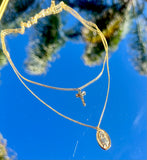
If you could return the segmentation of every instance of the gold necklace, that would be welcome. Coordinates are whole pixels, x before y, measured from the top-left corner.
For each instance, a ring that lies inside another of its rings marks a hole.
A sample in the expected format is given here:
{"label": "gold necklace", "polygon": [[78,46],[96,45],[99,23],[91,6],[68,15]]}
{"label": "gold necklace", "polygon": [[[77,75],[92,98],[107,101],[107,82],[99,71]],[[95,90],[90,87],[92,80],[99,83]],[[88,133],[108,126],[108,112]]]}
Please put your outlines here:
{"label": "gold necklace", "polygon": [[[41,12],[40,12],[33,17],[31,17],[29,21],[25,22],[21,22],[21,25],[20,23],[21,28],[13,29],[6,29],[1,31],[1,37],[2,49],[9,62],[15,73],[21,82],[29,92],[41,102],[53,111],[62,117],[78,124],[81,125],[91,128],[96,129],[96,138],[98,143],[102,149],[107,150],[111,147],[111,141],[109,136],[104,130],[100,129],[100,125],[105,111],[109,93],[110,83],[109,63],[108,62],[108,45],[106,40],[103,34],[99,29],[96,24],[93,23],[82,18],[75,10],[68,6],[63,2],[58,3],[60,4],[55,5],[55,0],[51,0],[51,5],[49,8],[41,10]],[[104,60],[103,66],[101,72],[92,80],[80,87],[76,88],[63,88],[50,86],[33,81],[26,78],[20,74],[20,73],[15,66],[11,58],[9,53],[6,48],[5,39],[6,35],[12,34],[13,33],[17,33],[24,34],[25,30],[25,28],[30,28],[30,27],[38,22],[38,19],[51,15],[60,13],[63,9],[64,10],[68,12],[74,16],[77,19],[87,28],[96,34],[98,34],[101,38],[106,54]],[[82,98],[81,99],[84,106],[86,105],[86,104],[84,100],[84,95],[86,95],[86,92],[82,90],[99,79],[102,75],[104,71],[105,65],[106,64],[107,65],[108,81],[108,86],[106,98],[102,112],[99,121],[98,125],[96,126],[89,125],[75,120],[69,117],[64,115],[53,108],[46,103],[40,98],[27,86],[23,80],[24,80],[30,83],[48,88],[59,90],[68,91],[77,91],[76,97]]]}
{"label": "gold necklace", "polygon": [[9,1],[10,0],[3,0],[0,6],[0,21],[2,17],[4,12],[5,12],[5,10]]}

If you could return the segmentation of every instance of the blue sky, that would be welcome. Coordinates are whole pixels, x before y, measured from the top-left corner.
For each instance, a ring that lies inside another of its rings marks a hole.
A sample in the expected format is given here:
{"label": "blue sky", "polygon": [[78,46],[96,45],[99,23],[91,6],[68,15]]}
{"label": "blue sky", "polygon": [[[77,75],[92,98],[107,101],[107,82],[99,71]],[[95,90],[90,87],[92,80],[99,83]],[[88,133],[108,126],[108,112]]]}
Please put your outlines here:
{"label": "blue sky", "polygon": [[[103,151],[98,145],[96,139],[96,131],[71,122],[59,116],[50,110],[33,97],[23,86],[19,81],[10,66],[9,64],[1,70],[0,96],[1,102],[0,131],[7,140],[8,146],[14,150],[17,154],[19,159],[87,159],[106,160],[110,159],[121,160],[143,160],[147,159],[146,151],[147,147],[147,126],[146,122],[147,90],[147,80],[145,76],[140,76],[134,69],[127,48],[128,39],[126,38],[122,40],[117,51],[112,56],[109,61],[110,65],[111,83],[110,92],[107,107],[100,127],[105,130],[110,136],[112,143],[112,147],[107,151]],[[24,60],[27,56],[26,51],[26,47],[28,43],[28,39],[29,31],[26,34],[7,38],[7,42],[11,57],[21,73],[29,78],[46,84],[63,87],[78,87],[86,83],[95,77],[99,73],[102,66],[92,67],[85,66],[82,60],[82,55],[84,51],[85,45],[69,42],[63,47],[59,53],[60,57],[56,61],[52,63],[48,73],[41,76],[32,76],[25,73],[23,65]],[[107,87],[107,73],[105,69],[104,75],[96,82],[84,90],[88,93],[85,98],[87,106],[83,107],[80,100],[75,97],[75,92],[56,91],[29,84],[30,88],[46,102],[54,108],[63,113],[77,120],[96,126],[98,123],[105,99]]]}

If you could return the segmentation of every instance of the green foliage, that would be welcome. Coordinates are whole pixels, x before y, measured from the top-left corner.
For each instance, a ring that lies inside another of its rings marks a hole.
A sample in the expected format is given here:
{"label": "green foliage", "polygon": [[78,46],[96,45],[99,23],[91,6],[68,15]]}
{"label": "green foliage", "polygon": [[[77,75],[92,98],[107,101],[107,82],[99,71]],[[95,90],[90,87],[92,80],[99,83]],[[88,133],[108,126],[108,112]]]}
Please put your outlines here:
{"label": "green foliage", "polygon": [[[35,2],[35,0],[12,0],[14,1],[9,1],[7,8],[5,12],[1,21],[0,22],[0,31],[7,28],[16,28],[20,27],[21,20],[22,21],[26,21],[27,20],[33,15],[41,10],[41,6],[39,0],[38,3],[34,4]],[[7,61],[5,56],[3,55],[1,47],[1,43],[0,46],[0,68],[1,68],[7,64]],[[31,10],[28,9],[31,8]]]}
{"label": "green foliage", "polygon": [[133,11],[132,13],[133,23],[132,27],[131,32],[130,48],[132,57],[132,60],[136,70],[142,75],[147,75],[147,41],[147,15],[143,14],[145,13],[145,6],[147,6],[147,3],[144,1],[136,1],[136,5],[133,5]]}
{"label": "green foliage", "polygon": [[133,25],[132,34],[132,36],[130,46],[133,58],[133,64],[135,65],[135,69],[141,74],[143,75],[147,75],[147,44],[146,46],[147,42],[147,34],[143,34],[145,33],[144,30],[144,26],[145,28],[147,24],[145,25],[140,25],[144,23],[137,23]]}
{"label": "green foliage", "polygon": [[[49,16],[39,21],[39,24],[36,25],[31,35],[30,41],[27,52],[28,52],[28,57],[25,63],[26,71],[32,74],[39,75],[45,73],[48,68],[49,64],[55,59],[55,54],[66,42],[68,40],[79,42],[81,41],[86,43],[85,54],[84,52],[83,58],[86,65],[100,65],[103,61],[105,52],[101,41],[99,37],[95,37],[92,32],[87,30],[78,22],[71,28],[62,29],[61,25],[69,20],[63,18],[61,19],[60,15],[52,15],[54,16]],[[128,26],[129,22],[131,22],[129,18],[130,12],[128,8],[130,7],[130,1],[116,0],[109,3],[105,0],[98,1],[94,0],[86,0],[88,1],[81,0],[77,1],[73,0],[62,0],[70,6],[77,9],[86,19],[90,20],[97,24],[100,29],[104,34],[107,40],[109,47],[110,53],[113,53],[117,48],[119,43],[124,36],[127,32],[129,27]],[[9,4],[3,18],[1,22],[0,29],[9,28],[14,28],[19,27],[22,20],[25,21],[27,20],[41,10],[41,0],[12,0]],[[144,44],[145,38],[138,29],[138,24],[134,26],[133,38],[130,44],[131,50],[138,54],[134,54],[133,61],[138,71],[142,74],[147,74],[146,67],[146,47]],[[145,2],[141,1],[136,1],[136,5],[133,10],[135,15],[144,17]],[[0,49],[0,63],[1,69],[7,62],[4,55]],[[134,14],[132,14],[132,19],[134,19]],[[57,4],[60,1],[56,1]]]}
{"label": "green foliage", "polygon": [[[13,150],[12,152],[12,149],[8,149],[7,146],[7,140],[3,138],[2,134],[0,132],[0,160],[12,160],[16,159],[16,154]],[[9,152],[10,150],[11,152],[12,153]]]}
{"label": "green foliage", "polygon": [[61,27],[60,16],[58,15],[51,15],[53,16],[46,17],[43,19],[41,21],[38,25],[35,26],[35,34],[32,35],[30,44],[28,49],[29,53],[28,58],[25,63],[26,69],[30,74],[38,75],[46,72],[47,69],[49,65],[48,63],[49,61],[53,61],[53,56],[61,47],[64,43],[65,42],[63,38],[61,37],[60,33]]}
{"label": "green foliage", "polygon": [[[102,15],[96,15],[94,14],[92,19],[98,26],[103,33],[107,40],[109,48],[109,55],[116,50],[119,43],[123,37],[127,32],[125,31],[128,26],[127,27],[126,22],[127,24],[129,19],[127,18],[129,15],[127,8],[128,8],[129,3],[125,3],[125,4],[118,6],[114,5],[110,7],[107,7],[109,8],[100,14]],[[83,56],[83,58],[85,62],[85,64],[91,66],[95,65],[99,65],[103,62],[104,58],[104,53],[105,55],[103,44],[102,46],[102,42],[99,36],[95,36],[92,32],[87,30],[88,29],[84,29],[83,31],[85,39],[88,40],[88,41],[85,53]]]}
{"label": "green foliage", "polygon": [[7,62],[6,58],[3,53],[1,49],[0,50],[0,68],[1,68],[7,64]]}

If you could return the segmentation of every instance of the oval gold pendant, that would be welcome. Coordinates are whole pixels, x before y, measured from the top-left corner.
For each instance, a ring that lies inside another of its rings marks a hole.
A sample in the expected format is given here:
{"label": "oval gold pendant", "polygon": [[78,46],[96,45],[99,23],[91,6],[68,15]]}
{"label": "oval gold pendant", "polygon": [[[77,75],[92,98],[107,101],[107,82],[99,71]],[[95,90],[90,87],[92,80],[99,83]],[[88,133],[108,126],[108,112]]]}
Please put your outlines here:
{"label": "oval gold pendant", "polygon": [[99,128],[97,129],[96,138],[98,143],[102,149],[107,150],[111,147],[111,141],[109,135],[103,130]]}

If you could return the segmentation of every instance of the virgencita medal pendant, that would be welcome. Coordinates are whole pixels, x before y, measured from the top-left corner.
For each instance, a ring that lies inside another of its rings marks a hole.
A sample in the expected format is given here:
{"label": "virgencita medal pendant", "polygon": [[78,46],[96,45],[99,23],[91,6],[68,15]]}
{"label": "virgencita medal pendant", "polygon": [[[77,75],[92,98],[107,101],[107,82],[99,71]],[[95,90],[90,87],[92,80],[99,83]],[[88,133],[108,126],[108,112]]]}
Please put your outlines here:
{"label": "virgencita medal pendant", "polygon": [[107,150],[111,147],[111,140],[108,134],[103,130],[99,128],[97,129],[96,138],[99,145],[102,149]]}

